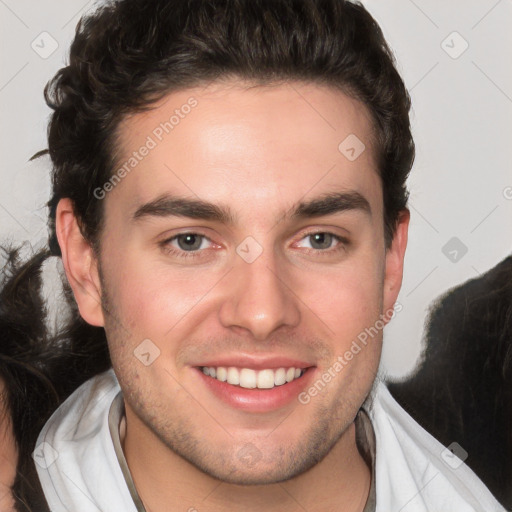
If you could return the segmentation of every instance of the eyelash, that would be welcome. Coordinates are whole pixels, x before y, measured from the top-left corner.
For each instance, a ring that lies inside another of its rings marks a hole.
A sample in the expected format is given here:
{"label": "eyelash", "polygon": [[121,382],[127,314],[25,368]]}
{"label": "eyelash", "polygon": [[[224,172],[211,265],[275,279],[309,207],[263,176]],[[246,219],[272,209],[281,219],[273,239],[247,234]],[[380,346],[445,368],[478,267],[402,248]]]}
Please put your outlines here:
{"label": "eyelash", "polygon": [[170,245],[172,241],[177,239],[182,236],[191,235],[198,236],[211,242],[211,240],[205,235],[200,233],[192,232],[184,232],[173,236],[165,240],[160,244],[165,253],[182,258],[195,258],[199,257],[204,250],[186,251],[174,248]]}
{"label": "eyelash", "polygon": [[[165,253],[182,258],[193,258],[202,257],[202,252],[206,249],[190,251],[186,251],[174,248],[170,245],[172,241],[177,240],[180,236],[192,235],[201,237],[211,242],[210,238],[203,234],[195,232],[184,232],[173,236],[163,241],[159,244]],[[312,231],[303,235],[299,241],[316,234],[325,234],[330,235],[339,243],[333,247],[324,250],[311,248],[306,248],[308,254],[313,252],[319,255],[326,255],[343,251],[345,251],[350,244],[349,240],[345,238],[328,231]]]}
{"label": "eyelash", "polygon": [[332,236],[335,241],[338,242],[335,246],[324,250],[311,248],[306,248],[308,253],[312,252],[319,255],[329,255],[333,253],[337,253],[346,250],[349,245],[349,240],[346,238],[327,231],[318,230],[306,233],[301,237],[299,241],[301,241],[309,237],[319,234],[329,235]]}

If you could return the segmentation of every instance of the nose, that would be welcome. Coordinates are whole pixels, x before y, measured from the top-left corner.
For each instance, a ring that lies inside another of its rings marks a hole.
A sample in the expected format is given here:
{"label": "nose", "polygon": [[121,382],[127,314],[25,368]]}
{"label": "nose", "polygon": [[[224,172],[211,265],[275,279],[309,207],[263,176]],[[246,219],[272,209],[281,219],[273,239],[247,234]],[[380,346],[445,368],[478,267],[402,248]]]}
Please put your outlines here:
{"label": "nose", "polygon": [[299,301],[284,273],[278,271],[274,257],[264,253],[257,260],[251,263],[247,263],[240,258],[235,264],[235,268],[229,273],[229,281],[226,285],[226,295],[219,312],[220,322],[224,327],[236,330],[243,330],[250,333],[254,339],[261,341],[266,340],[275,331],[284,327],[296,327],[300,321]]}

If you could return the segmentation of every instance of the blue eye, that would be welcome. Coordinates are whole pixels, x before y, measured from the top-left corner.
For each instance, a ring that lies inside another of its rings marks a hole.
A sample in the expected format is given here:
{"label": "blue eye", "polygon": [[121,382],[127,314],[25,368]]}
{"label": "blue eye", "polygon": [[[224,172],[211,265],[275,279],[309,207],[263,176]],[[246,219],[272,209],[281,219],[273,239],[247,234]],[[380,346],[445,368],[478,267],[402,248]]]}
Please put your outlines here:
{"label": "blue eye", "polygon": [[196,251],[202,248],[203,242],[207,239],[202,235],[191,233],[187,233],[178,235],[171,240],[171,242],[175,241],[179,249],[186,251]]}
{"label": "blue eye", "polygon": [[[300,247],[304,247],[312,249],[317,250],[323,251],[331,249],[337,245],[335,244],[342,242],[341,238],[331,233],[325,232],[317,232],[309,234],[302,238],[298,245]],[[309,245],[303,245],[304,241]]]}
{"label": "blue eye", "polygon": [[323,250],[324,249],[328,249],[332,246],[332,242],[335,241],[335,236],[330,233],[316,233],[308,236],[312,248],[317,249]]}
{"label": "blue eye", "polygon": [[204,235],[190,232],[188,233],[182,233],[167,239],[160,243],[161,246],[165,253],[182,258],[199,256],[204,255],[203,249],[208,249],[212,246],[212,242]]}

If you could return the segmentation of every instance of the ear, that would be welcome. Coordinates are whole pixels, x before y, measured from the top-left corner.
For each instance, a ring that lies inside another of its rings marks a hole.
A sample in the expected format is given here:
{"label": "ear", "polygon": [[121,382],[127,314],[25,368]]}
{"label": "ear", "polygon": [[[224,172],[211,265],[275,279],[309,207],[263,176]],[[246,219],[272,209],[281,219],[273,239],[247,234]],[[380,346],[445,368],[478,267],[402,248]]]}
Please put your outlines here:
{"label": "ear", "polygon": [[[383,298],[383,304],[384,312],[392,310],[397,298],[402,284],[404,260],[408,237],[408,231],[410,216],[409,210],[402,210],[399,215],[395,233],[391,245],[386,252]],[[384,318],[388,318],[387,314]]]}
{"label": "ear", "polygon": [[85,321],[94,326],[104,326],[104,319],[101,304],[101,291],[97,260],[92,247],[83,236],[75,215],[72,201],[68,197],[59,201],[56,212],[56,232],[62,255],[62,259],[67,278],[73,291],[79,310],[80,314]]}

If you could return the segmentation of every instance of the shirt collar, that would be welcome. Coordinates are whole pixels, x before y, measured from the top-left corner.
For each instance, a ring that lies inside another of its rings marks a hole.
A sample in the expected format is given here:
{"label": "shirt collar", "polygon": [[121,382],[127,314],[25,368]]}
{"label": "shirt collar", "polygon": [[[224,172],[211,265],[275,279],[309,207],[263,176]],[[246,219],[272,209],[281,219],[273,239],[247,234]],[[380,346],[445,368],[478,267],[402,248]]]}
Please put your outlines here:
{"label": "shirt collar", "polygon": [[130,472],[128,466],[121,444],[121,431],[124,431],[125,427],[125,417],[124,402],[121,391],[119,392],[113,401],[110,408],[108,418],[109,428],[114,447],[118,461],[131,496],[138,512],[147,512],[137,491]]}
{"label": "shirt collar", "polygon": [[[113,401],[110,408],[108,420],[109,424],[109,428],[116,455],[124,477],[131,496],[138,512],[146,512],[145,508],[134,484],[122,447],[121,440],[122,435],[124,438],[125,420],[124,400],[120,391]],[[371,479],[369,495],[363,512],[375,512],[376,508],[375,465],[376,442],[374,430],[370,418],[362,407],[358,412],[355,420],[356,432],[356,442],[358,450],[368,466],[371,473]]]}

